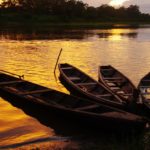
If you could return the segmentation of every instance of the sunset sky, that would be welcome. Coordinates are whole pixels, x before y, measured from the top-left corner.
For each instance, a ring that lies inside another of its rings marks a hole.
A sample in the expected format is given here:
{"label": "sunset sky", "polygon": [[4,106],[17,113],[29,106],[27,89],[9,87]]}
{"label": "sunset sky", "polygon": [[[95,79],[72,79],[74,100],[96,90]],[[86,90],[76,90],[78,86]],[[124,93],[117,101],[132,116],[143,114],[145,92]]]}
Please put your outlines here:
{"label": "sunset sky", "polygon": [[[90,5],[88,6],[95,6],[95,7],[99,6],[103,4],[115,4],[120,6],[122,6],[118,4],[121,4],[124,6],[135,5],[141,6],[140,7],[141,12],[145,13],[149,13],[150,15],[150,0],[80,0],[88,4]],[[3,1],[1,0],[0,0],[1,3]]]}
{"label": "sunset sky", "polygon": [[123,5],[125,6],[132,5],[136,5],[140,6],[140,10],[145,13],[150,13],[150,0],[81,0],[86,3],[87,3],[92,6],[100,6],[102,4],[108,4],[112,1],[115,1],[116,5],[118,2],[118,4],[122,2],[124,2]]}

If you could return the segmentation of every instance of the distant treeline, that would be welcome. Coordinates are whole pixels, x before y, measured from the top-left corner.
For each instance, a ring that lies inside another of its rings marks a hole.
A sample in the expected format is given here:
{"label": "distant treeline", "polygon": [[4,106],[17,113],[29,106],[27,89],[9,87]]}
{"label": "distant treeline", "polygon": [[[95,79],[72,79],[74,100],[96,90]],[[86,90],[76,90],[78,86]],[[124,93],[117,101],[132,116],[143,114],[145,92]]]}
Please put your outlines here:
{"label": "distant treeline", "polygon": [[94,21],[105,22],[126,21],[150,21],[150,15],[148,14],[141,13],[138,6],[136,5],[130,5],[130,6],[126,8],[126,7],[115,8],[111,6],[107,5],[102,5],[98,7],[95,7],[89,6],[81,1],[75,0],[2,0],[2,2],[0,6],[0,17],[2,21],[12,19],[11,16],[17,17],[21,20],[22,19],[30,19],[35,16],[39,17],[42,16],[49,19],[50,20],[66,22],[73,21]]}

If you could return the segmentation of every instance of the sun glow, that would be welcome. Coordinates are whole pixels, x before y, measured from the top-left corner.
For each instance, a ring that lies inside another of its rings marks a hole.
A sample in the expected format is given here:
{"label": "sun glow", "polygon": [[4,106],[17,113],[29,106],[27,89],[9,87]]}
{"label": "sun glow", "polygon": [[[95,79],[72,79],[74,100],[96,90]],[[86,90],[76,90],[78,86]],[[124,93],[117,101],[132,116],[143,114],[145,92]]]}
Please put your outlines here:
{"label": "sun glow", "polygon": [[116,7],[122,6],[124,3],[125,2],[130,0],[111,0],[109,4],[110,5]]}

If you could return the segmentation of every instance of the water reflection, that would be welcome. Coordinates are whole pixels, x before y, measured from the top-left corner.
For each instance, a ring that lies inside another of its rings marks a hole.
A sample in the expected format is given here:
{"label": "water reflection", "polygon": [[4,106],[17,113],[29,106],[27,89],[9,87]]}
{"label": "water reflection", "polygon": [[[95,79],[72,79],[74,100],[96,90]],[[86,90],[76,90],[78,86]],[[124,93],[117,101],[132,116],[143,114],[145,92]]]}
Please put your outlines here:
{"label": "water reflection", "polygon": [[0,39],[17,40],[37,40],[54,39],[84,39],[84,37],[89,33],[85,31],[87,30],[80,31],[82,30],[70,30],[50,29],[45,31],[43,29],[42,31],[36,30],[26,30],[28,31],[20,30],[22,31],[14,30],[6,30],[5,32],[3,31],[0,32]]}
{"label": "water reflection", "polygon": [[101,29],[97,30],[85,30],[65,29],[53,29],[38,31],[40,30],[15,30],[11,29],[11,30],[0,31],[0,39],[3,40],[39,40],[52,39],[50,40],[63,39],[85,39],[90,37],[97,36],[100,38],[108,38],[114,36],[126,36],[130,38],[136,38],[138,34],[139,33],[135,30],[134,32],[134,29],[113,29],[105,30]]}
{"label": "water reflection", "polygon": [[106,38],[110,39],[115,40],[120,40],[120,39],[125,37],[132,38],[137,38],[138,34],[138,33],[135,29],[135,32],[132,28],[132,30],[126,29],[114,29],[110,30],[105,30],[105,33],[102,29],[102,32],[100,32],[97,34],[99,37],[100,38],[108,39]]}
{"label": "water reflection", "polygon": [[[8,102],[4,101],[0,98],[1,111],[0,116],[0,147],[9,144],[20,143],[26,141],[28,141],[32,139],[36,139],[53,136],[55,135],[53,131],[53,129],[49,128],[43,126],[34,119],[26,115],[20,110],[16,108],[11,106]],[[36,129],[35,127],[36,124]]]}

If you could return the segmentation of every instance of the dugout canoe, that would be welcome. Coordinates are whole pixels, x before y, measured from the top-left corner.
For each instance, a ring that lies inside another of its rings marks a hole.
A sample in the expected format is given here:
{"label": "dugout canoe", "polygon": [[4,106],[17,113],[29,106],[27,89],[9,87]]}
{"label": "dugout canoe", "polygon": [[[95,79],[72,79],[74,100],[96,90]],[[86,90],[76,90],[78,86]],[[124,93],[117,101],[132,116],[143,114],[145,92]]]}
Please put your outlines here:
{"label": "dugout canoe", "polygon": [[[86,122],[86,125],[90,124],[90,123],[98,125],[109,126],[110,128],[115,126],[116,127],[123,127],[127,128],[132,126],[133,127],[142,127],[146,125],[147,121],[146,119],[140,116],[129,113],[115,108],[103,105],[84,99],[69,95],[37,84],[24,80],[25,79],[15,77],[1,72],[0,75],[0,91],[1,95],[2,93],[7,95],[13,99],[13,98],[18,99],[18,100],[23,102],[27,101],[36,104],[41,105],[50,110],[53,112],[56,112],[60,114],[60,118],[63,114],[70,116],[71,118],[78,119],[81,121]],[[47,116],[49,115],[45,116],[43,117],[49,117]]]}
{"label": "dugout canoe", "polygon": [[100,83],[82,71],[75,67],[69,64],[65,63],[63,64],[59,64],[58,66],[60,73],[60,79],[61,81],[68,90],[82,97],[85,97],[93,101],[107,105],[119,108],[124,108],[127,106],[125,101],[124,101],[119,97],[116,95],[101,83]]}
{"label": "dugout canoe", "polygon": [[131,80],[118,70],[112,66],[110,65],[106,65],[108,66],[99,66],[98,73],[98,81],[102,83],[108,88],[115,94],[117,95],[123,100],[127,103],[136,103],[138,98],[138,91],[136,87],[134,85]]}

